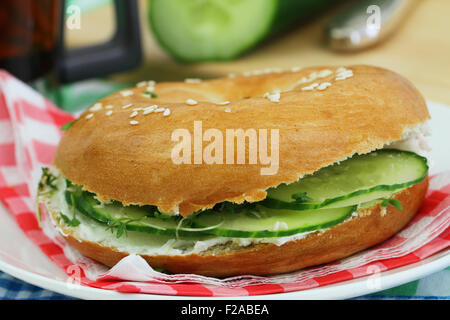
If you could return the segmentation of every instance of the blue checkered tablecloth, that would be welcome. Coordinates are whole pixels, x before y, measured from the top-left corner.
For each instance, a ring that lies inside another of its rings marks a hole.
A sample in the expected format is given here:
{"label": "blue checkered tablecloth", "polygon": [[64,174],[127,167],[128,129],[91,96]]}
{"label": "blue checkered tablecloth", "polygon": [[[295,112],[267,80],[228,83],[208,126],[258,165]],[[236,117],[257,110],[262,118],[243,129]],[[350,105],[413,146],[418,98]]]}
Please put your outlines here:
{"label": "blue checkered tablecloth", "polygon": [[0,300],[65,300],[73,298],[63,295],[47,290],[41,288],[30,284],[13,277],[6,273],[0,271]]}
{"label": "blue checkered tablecloth", "polygon": [[[422,279],[407,283],[403,285],[372,294],[356,298],[357,299],[411,299],[428,299],[450,300],[450,267],[446,269],[428,276]],[[22,281],[0,271],[0,300],[66,300],[74,298],[40,288]]]}

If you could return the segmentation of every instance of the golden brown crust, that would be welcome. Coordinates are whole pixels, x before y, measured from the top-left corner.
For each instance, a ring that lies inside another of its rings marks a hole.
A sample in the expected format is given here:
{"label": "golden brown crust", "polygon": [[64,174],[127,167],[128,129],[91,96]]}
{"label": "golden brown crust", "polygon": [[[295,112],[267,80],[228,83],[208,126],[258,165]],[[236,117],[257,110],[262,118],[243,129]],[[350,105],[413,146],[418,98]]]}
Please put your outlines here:
{"label": "golden brown crust", "polygon": [[[396,194],[394,198],[399,200],[403,207],[401,211],[390,205],[384,213],[380,205],[358,211],[359,216],[330,228],[322,233],[313,233],[304,238],[286,243],[280,246],[272,244],[260,244],[249,247],[233,248],[221,251],[215,250],[213,254],[195,254],[180,256],[156,255],[158,256],[143,255],[144,259],[153,267],[161,268],[176,273],[194,273],[208,276],[221,277],[250,274],[257,275],[266,275],[284,273],[315,265],[326,263],[340,259],[384,241],[396,233],[407,224],[419,209],[422,204],[428,185],[428,178],[421,182]],[[120,252],[113,248],[103,246],[94,242],[82,241],[74,237],[69,230],[64,230],[66,240],[83,254],[111,267],[128,254],[124,252]]]}
{"label": "golden brown crust", "polygon": [[[266,197],[266,188],[289,182],[356,153],[363,154],[400,139],[405,130],[425,121],[429,116],[424,99],[411,83],[391,71],[369,66],[349,66],[354,76],[344,80],[335,80],[337,67],[308,68],[297,72],[285,72],[246,77],[226,78],[196,83],[157,83],[154,92],[159,96],[153,99],[142,96],[145,86],[131,89],[133,95],[125,96],[118,92],[102,99],[103,109],[93,112],[92,118],[86,119],[87,112],[65,132],[56,154],[54,164],[68,179],[97,194],[103,200],[115,199],[125,204],[154,204],[163,212],[177,211],[185,215],[223,201],[260,201]],[[260,175],[260,169],[268,166],[259,164],[213,165],[173,164],[170,153],[176,143],[170,139],[174,129],[187,129],[192,134],[194,120],[202,121],[203,131],[213,127],[224,133],[226,129],[279,129],[279,168],[276,175]],[[164,116],[160,113],[140,114],[130,119],[133,107],[146,107],[154,104],[171,109],[170,116]],[[296,85],[297,81],[310,76],[311,72],[329,69],[335,73],[311,82]],[[330,82],[331,86],[323,90],[302,91],[302,88],[314,82]],[[273,102],[262,95],[276,89],[282,90],[280,102]],[[194,107],[183,102],[192,98],[200,102]],[[107,115],[106,105],[112,105],[113,114]],[[137,120],[139,125],[130,125],[130,120]],[[232,101],[227,105],[217,105],[223,101]],[[126,109],[121,107],[130,103],[134,105]]]}

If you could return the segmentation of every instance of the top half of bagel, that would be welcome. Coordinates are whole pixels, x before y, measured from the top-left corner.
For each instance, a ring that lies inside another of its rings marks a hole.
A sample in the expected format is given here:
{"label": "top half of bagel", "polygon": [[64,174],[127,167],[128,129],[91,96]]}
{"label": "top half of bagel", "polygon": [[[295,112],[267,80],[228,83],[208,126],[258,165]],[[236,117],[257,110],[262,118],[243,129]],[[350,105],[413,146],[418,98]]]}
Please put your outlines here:
{"label": "top half of bagel", "polygon": [[[405,133],[428,119],[429,115],[424,99],[411,83],[396,73],[377,67],[357,65],[344,67],[316,67],[296,71],[276,72],[224,78],[214,80],[148,84],[109,95],[87,110],[64,134],[56,153],[54,164],[67,179],[96,194],[101,201],[116,200],[125,204],[156,205],[161,212],[178,212],[185,215],[210,207],[219,202],[259,201],[265,198],[267,188],[294,181],[323,167],[357,154],[364,154],[401,139]],[[278,167],[276,174],[262,176],[260,169],[266,167],[264,163],[224,164],[177,164],[172,161],[171,154],[175,143],[171,134],[178,129],[186,129],[192,132],[194,121],[201,121],[202,130],[215,129],[224,132],[228,129],[279,129]]]}

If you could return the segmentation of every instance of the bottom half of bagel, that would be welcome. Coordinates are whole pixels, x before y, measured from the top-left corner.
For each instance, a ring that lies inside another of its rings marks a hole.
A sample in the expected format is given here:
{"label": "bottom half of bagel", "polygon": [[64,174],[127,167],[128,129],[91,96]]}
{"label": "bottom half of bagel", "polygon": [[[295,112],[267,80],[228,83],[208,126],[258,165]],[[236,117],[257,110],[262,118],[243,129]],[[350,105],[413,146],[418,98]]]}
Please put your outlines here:
{"label": "bottom half of bagel", "polygon": [[[174,250],[162,242],[147,244],[152,235],[140,235],[135,240],[133,233],[127,239],[119,239],[125,244],[118,246],[113,240],[107,241],[101,238],[91,237],[89,232],[69,227],[57,219],[58,210],[47,203],[47,208],[54,225],[71,246],[79,250],[82,254],[110,267],[114,265],[129,254],[137,254],[143,257],[151,267],[163,269],[172,273],[190,273],[208,276],[221,277],[250,274],[255,275],[269,275],[285,273],[311,266],[327,263],[343,258],[380,243],[391,237],[405,226],[419,210],[423,202],[428,185],[428,177],[421,182],[397,193],[393,197],[401,202],[402,211],[391,205],[383,207],[379,204],[366,208],[357,210],[352,217],[332,227],[312,232],[285,240],[280,243],[260,242],[248,242],[242,243],[224,240],[214,245],[206,247],[202,250]],[[150,250],[152,246],[161,246],[156,250]]]}

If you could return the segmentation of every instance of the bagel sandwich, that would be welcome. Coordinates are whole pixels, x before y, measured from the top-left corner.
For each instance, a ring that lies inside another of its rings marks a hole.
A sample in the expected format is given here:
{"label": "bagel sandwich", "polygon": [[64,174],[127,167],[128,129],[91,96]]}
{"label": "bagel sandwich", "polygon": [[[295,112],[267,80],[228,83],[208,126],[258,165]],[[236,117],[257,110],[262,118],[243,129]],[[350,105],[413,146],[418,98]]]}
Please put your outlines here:
{"label": "bagel sandwich", "polygon": [[160,83],[145,81],[132,88],[119,91],[99,100],[74,121],[64,126],[65,131],[56,152],[53,165],[44,169],[39,184],[38,200],[46,207],[53,225],[68,243],[84,255],[111,267],[129,254],[141,255],[154,269],[172,273],[191,273],[217,277],[240,275],[270,275],[284,273],[341,259],[382,242],[401,230],[420,209],[428,187],[428,165],[425,157],[428,111],[423,97],[410,82],[394,72],[373,66],[354,65],[343,67],[326,66],[302,69],[258,71],[211,80],[188,79],[183,82]]}

